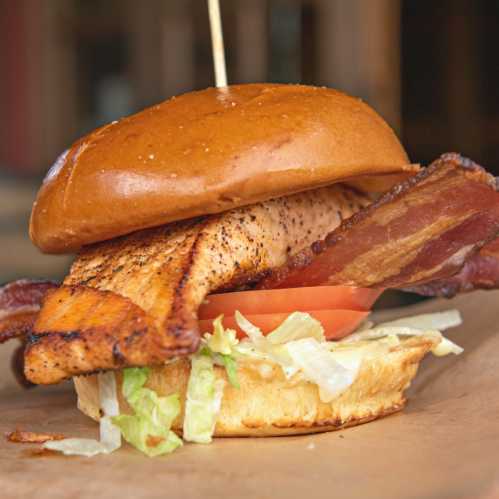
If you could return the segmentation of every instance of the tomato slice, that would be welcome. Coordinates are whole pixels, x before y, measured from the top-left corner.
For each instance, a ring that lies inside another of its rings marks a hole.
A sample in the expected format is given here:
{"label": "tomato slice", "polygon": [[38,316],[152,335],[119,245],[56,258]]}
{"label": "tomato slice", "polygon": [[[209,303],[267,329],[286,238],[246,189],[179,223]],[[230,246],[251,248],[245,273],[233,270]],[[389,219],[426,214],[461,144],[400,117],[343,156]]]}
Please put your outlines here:
{"label": "tomato slice", "polygon": [[[338,309],[330,310],[304,310],[319,321],[324,328],[326,338],[330,340],[343,338],[354,331],[367,316],[369,312],[365,311]],[[246,318],[252,323],[261,329],[264,334],[268,334],[279,326],[288,316],[290,312],[281,313],[259,314],[244,314]],[[236,330],[238,338],[243,338],[247,335],[238,327],[234,316],[225,316],[223,320],[224,327]],[[212,326],[213,318],[208,319],[199,320],[200,330],[203,334],[212,331]]]}
{"label": "tomato slice", "polygon": [[355,311],[368,311],[379,296],[383,290],[364,288],[360,288],[345,286],[316,286],[314,287],[245,291],[209,295],[199,310],[199,319],[212,319],[222,314],[228,317],[233,316],[236,310],[245,315],[254,315],[284,313],[290,313],[296,311],[316,311],[321,310],[344,309]]}

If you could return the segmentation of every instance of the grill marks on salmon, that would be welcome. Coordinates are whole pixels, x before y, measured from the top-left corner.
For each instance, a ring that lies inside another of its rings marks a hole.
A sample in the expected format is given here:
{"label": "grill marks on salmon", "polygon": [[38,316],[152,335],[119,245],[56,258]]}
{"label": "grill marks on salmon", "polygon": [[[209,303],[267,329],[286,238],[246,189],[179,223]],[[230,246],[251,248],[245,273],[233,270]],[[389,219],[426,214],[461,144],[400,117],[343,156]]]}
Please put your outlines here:
{"label": "grill marks on salmon", "polygon": [[25,357],[25,373],[31,381],[38,384],[56,383],[73,375],[123,367],[159,364],[172,357],[193,352],[197,349],[200,337],[197,319],[198,308],[209,293],[248,285],[285,263],[291,257],[337,227],[342,221],[369,204],[371,199],[348,188],[336,185],[267,201],[217,215],[166,225],[94,245],[83,250],[60,288],[48,292],[42,309],[29,336]]}

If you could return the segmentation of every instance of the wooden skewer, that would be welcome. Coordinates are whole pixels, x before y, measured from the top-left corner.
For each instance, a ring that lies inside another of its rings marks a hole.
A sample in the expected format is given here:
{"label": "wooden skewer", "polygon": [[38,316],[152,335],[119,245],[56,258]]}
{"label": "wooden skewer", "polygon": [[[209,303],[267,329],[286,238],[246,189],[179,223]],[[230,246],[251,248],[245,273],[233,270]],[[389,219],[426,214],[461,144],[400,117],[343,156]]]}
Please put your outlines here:
{"label": "wooden skewer", "polygon": [[219,0],[208,0],[208,5],[210,24],[214,65],[215,75],[215,83],[217,87],[227,87],[227,82],[226,65],[225,60],[224,45],[221,18]]}

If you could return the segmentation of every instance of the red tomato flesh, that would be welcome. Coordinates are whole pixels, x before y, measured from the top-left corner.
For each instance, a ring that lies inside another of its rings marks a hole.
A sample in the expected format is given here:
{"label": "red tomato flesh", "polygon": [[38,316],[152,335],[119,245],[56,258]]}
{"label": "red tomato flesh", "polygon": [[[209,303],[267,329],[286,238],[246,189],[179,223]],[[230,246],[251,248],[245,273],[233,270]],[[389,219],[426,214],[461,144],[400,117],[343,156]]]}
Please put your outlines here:
{"label": "red tomato flesh", "polygon": [[[332,310],[301,310],[309,313],[311,316],[320,321],[324,329],[326,338],[330,340],[341,339],[354,331],[367,316],[369,312],[365,311],[338,309]],[[247,319],[261,330],[263,334],[268,334],[278,327],[288,316],[290,312],[263,314],[245,314],[242,312]],[[238,338],[243,338],[247,335],[238,327],[234,316],[224,316],[223,323],[224,327],[236,330]],[[199,322],[200,330],[202,334],[213,331],[213,318],[208,319],[201,319]]]}
{"label": "red tomato flesh", "polygon": [[213,319],[222,314],[228,317],[233,316],[236,310],[245,315],[263,315],[281,313],[290,313],[296,311],[315,311],[339,309],[357,311],[368,311],[382,292],[382,290],[344,286],[318,286],[314,287],[246,291],[209,295],[199,310],[199,319]]}

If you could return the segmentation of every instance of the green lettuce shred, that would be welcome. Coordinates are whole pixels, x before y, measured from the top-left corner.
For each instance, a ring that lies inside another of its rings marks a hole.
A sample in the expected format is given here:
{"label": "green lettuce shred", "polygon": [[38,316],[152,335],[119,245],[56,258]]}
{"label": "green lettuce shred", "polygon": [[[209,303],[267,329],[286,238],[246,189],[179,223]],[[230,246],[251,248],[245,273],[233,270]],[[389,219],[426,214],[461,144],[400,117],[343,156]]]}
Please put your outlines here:
{"label": "green lettuce shred", "polygon": [[149,368],[128,368],[123,371],[123,378],[122,393],[134,412],[134,415],[123,414],[112,418],[112,422],[119,427],[124,439],[139,450],[150,457],[154,457],[171,452],[182,445],[182,441],[171,429],[171,425],[180,412],[180,402],[178,394],[174,394],[164,397],[158,396],[154,391],[144,387],[150,372]]}
{"label": "green lettuce shred", "polygon": [[185,412],[183,428],[183,438],[187,441],[198,443],[211,443],[217,417],[220,410],[221,402],[225,383],[222,379],[217,380],[215,375],[213,358],[209,355],[200,353],[193,356],[191,360],[191,371],[188,383],[185,407]]}
{"label": "green lettuce shred", "polygon": [[229,355],[225,355],[221,354],[221,359],[226,371],[227,376],[230,384],[239,390],[240,387],[237,372],[238,367],[237,361],[233,356]]}
{"label": "green lettuce shred", "polygon": [[206,333],[203,338],[203,346],[198,353],[210,356],[215,363],[224,367],[230,384],[236,388],[240,387],[237,375],[237,350],[239,341],[236,336],[236,331],[224,328],[222,323],[223,315],[219,315],[213,322],[213,334]]}

